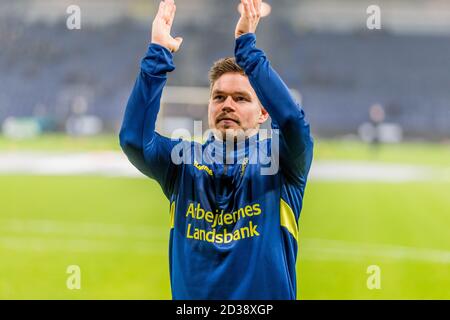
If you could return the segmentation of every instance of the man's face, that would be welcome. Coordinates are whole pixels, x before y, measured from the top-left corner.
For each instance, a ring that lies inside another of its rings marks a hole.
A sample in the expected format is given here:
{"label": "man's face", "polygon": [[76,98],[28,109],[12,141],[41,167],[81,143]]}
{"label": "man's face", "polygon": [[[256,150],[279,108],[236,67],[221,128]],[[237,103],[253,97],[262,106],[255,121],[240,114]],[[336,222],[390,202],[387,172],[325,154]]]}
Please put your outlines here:
{"label": "man's face", "polygon": [[238,135],[238,130],[246,131],[250,129],[259,129],[259,126],[267,120],[268,114],[266,110],[262,107],[258,98],[247,77],[238,73],[226,73],[219,78],[214,84],[212,89],[209,103],[208,114],[209,125],[210,129],[218,129],[224,137],[227,130],[232,130],[234,136]]}

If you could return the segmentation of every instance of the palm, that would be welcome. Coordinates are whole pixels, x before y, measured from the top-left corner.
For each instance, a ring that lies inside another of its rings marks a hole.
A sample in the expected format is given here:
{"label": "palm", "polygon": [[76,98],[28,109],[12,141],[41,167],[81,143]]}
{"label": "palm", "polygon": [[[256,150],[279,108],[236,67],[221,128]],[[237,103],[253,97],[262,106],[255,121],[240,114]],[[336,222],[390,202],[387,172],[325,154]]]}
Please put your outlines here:
{"label": "palm", "polygon": [[235,34],[236,38],[246,33],[255,33],[260,19],[261,18],[261,14],[262,0],[241,0],[242,5],[241,16],[238,22],[236,27]]}
{"label": "palm", "polygon": [[170,22],[162,18],[158,17],[155,20],[153,27],[153,31],[155,35],[155,39],[156,38],[166,41],[170,41],[175,39],[170,35],[171,31],[171,26]]}
{"label": "palm", "polygon": [[174,38],[170,34],[175,15],[176,9],[175,4],[173,0],[166,0],[161,2],[159,8],[158,13],[153,22],[152,31],[152,43],[156,43],[161,45],[167,48],[171,51],[174,52],[178,51],[182,41],[180,37]]}

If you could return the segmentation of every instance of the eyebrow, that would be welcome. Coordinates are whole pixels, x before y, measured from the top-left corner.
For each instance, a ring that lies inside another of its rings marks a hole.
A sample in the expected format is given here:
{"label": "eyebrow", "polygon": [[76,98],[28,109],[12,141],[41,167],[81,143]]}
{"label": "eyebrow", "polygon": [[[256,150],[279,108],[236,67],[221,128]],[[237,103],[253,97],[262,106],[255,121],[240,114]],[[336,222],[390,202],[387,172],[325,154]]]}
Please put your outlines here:
{"label": "eyebrow", "polygon": [[212,94],[213,96],[218,94],[227,95],[233,95],[233,96],[237,95],[241,95],[249,99],[253,98],[252,97],[249,93],[245,91],[241,91],[227,92],[220,90],[214,90]]}

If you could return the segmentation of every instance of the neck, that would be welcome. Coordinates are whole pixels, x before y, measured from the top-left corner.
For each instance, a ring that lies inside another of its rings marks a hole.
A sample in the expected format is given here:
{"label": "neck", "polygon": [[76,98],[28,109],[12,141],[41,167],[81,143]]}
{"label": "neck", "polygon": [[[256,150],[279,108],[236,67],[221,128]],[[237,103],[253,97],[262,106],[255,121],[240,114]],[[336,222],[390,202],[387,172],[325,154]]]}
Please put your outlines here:
{"label": "neck", "polygon": [[235,130],[231,131],[229,130],[225,133],[216,129],[212,130],[215,140],[220,141],[224,143],[229,142],[238,143],[241,141],[245,141],[245,140],[258,134],[258,128],[252,128],[254,129],[249,129],[245,131],[239,130]]}

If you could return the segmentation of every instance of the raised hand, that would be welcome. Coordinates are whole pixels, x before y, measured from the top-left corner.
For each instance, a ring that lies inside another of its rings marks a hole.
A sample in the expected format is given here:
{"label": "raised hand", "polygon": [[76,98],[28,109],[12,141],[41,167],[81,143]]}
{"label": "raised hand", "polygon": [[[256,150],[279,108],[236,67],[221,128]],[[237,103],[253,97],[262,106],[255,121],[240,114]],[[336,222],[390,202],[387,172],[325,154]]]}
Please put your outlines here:
{"label": "raised hand", "polygon": [[172,52],[177,52],[179,49],[183,40],[181,37],[174,38],[170,35],[174,19],[176,10],[176,6],[173,0],[164,0],[160,2],[158,12],[153,22],[152,27],[152,31],[151,42],[155,43],[167,48]]}
{"label": "raised hand", "polygon": [[255,33],[260,19],[261,18],[261,14],[262,0],[241,0],[243,8],[240,19],[237,24],[235,32],[235,37],[237,38],[244,34],[249,33]]}

